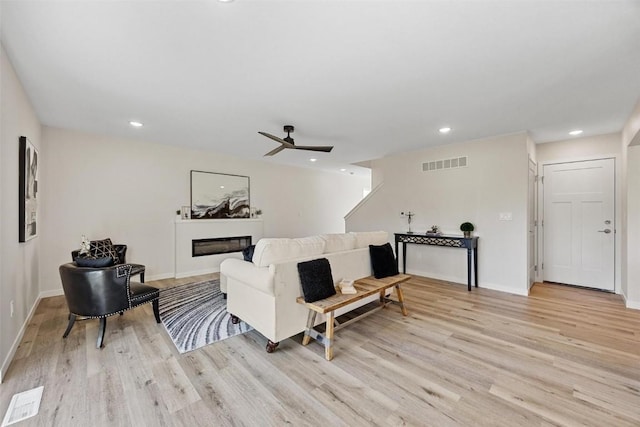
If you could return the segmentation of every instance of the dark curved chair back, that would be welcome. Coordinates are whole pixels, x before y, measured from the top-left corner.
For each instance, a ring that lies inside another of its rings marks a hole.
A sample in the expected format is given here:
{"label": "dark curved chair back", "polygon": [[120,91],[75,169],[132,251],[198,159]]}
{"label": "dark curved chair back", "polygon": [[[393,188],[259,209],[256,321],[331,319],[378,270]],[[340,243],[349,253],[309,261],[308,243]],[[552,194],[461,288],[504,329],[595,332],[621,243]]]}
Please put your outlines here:
{"label": "dark curved chair back", "polygon": [[64,293],[70,312],[79,316],[96,317],[108,316],[130,308],[130,290],[129,277],[131,266],[127,265],[118,265],[102,268],[93,268],[79,267],[72,263],[68,263],[59,267]]}
{"label": "dark curved chair back", "polygon": [[142,273],[145,267],[140,265],[122,264],[99,268],[78,267],[75,263],[67,263],[59,267],[65,298],[70,312],[68,326],[62,337],[66,339],[74,324],[77,316],[101,319],[96,347],[101,348],[103,344],[107,317],[118,313],[122,314],[127,310],[146,303],[152,303],[154,315],[157,323],[161,322],[159,311],[159,289],[142,283],[130,283],[130,277],[135,266],[142,267]]}

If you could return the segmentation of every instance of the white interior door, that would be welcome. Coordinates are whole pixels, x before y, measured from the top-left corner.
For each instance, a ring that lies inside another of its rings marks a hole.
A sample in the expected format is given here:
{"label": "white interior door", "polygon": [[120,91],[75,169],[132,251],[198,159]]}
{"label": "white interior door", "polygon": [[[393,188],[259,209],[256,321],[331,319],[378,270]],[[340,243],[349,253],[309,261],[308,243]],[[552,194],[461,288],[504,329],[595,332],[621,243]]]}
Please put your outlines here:
{"label": "white interior door", "polygon": [[614,291],[615,230],[614,215],[615,167],[614,159],[597,160],[545,165],[543,186],[544,196],[544,280]]}

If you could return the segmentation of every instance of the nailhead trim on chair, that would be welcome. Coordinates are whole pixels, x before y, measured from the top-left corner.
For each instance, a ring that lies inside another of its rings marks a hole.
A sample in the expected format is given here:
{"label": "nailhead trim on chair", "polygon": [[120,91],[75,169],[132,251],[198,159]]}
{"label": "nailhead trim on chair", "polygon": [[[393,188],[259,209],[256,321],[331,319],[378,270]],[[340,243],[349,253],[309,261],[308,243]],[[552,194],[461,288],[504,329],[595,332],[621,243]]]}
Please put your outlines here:
{"label": "nailhead trim on chair", "polygon": [[96,319],[108,317],[119,314],[122,312],[127,311],[138,306],[140,306],[151,302],[157,298],[153,298],[152,300],[146,301],[143,303],[136,304],[131,306],[128,308],[111,313],[105,315],[99,316],[91,316],[83,315],[71,312],[71,314],[81,317],[86,318],[92,319]]}
{"label": "nailhead trim on chair", "polygon": [[116,266],[116,277],[119,278],[126,276],[126,286],[129,308],[132,308],[131,292],[130,287],[130,274],[132,267],[130,264],[124,264]]}
{"label": "nailhead trim on chair", "polygon": [[[153,301],[159,297],[159,289],[156,293],[156,297],[138,304],[137,300],[141,297],[132,297],[131,293],[130,284],[130,273],[133,265],[128,264],[116,265],[116,277],[119,278],[126,276],[126,287],[128,299],[129,307],[123,310],[119,310],[115,312],[99,316],[91,316],[83,315],[75,313],[70,313],[78,316],[93,319],[104,318],[112,316],[131,309],[141,305],[146,304]],[[149,296],[147,294],[145,297]]]}

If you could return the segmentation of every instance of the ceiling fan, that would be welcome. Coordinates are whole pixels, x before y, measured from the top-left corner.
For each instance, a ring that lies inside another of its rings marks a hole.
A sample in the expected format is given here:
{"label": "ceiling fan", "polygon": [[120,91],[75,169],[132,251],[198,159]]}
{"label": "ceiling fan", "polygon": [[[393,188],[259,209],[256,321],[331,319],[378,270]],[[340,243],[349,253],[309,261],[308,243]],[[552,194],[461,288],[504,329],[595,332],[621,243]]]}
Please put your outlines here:
{"label": "ceiling fan", "polygon": [[294,125],[284,125],[284,131],[288,134],[283,139],[265,132],[258,131],[258,133],[280,143],[281,145],[275,149],[265,154],[265,156],[272,156],[278,153],[286,148],[289,149],[295,149],[313,151],[326,152],[330,152],[333,148],[333,146],[303,146],[295,145],[294,139],[290,137],[290,133],[294,132]]}

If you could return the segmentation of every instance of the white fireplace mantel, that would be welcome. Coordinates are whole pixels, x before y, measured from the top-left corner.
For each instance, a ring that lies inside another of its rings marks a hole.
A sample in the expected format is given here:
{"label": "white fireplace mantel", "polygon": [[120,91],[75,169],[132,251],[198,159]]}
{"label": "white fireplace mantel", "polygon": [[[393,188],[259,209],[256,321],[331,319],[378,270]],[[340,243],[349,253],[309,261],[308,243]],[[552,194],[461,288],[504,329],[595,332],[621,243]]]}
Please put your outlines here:
{"label": "white fireplace mantel", "polygon": [[263,219],[207,219],[193,220],[175,219],[175,278],[180,278],[195,275],[219,272],[220,264],[223,260],[231,257],[242,258],[241,252],[192,257],[192,240],[201,239],[227,237],[251,236],[253,245],[263,236]]}

